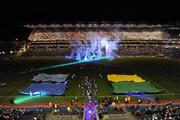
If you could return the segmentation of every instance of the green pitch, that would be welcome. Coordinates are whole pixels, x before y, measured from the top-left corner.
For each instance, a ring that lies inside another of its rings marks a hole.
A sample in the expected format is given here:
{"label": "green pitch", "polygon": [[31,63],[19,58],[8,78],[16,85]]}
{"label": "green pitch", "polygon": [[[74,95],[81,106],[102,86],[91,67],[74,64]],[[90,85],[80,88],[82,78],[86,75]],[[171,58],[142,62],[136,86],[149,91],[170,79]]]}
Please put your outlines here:
{"label": "green pitch", "polygon": [[[82,78],[87,75],[92,79],[96,80],[98,86],[98,90],[97,97],[108,96],[113,96],[113,89],[111,85],[107,80],[106,75],[109,74],[136,74],[146,80],[150,82],[150,83],[161,91],[164,91],[160,94],[175,94],[175,98],[178,99],[180,98],[180,86],[179,88],[180,80],[180,62],[177,60],[165,59],[161,58],[149,57],[133,57],[116,59],[112,61],[104,61],[92,63],[83,63],[83,65],[77,65],[67,66],[60,68],[49,69],[41,71],[31,72],[24,74],[19,74],[19,72],[28,71],[38,68],[42,67],[46,67],[54,65],[59,64],[70,62],[69,60],[66,60],[60,57],[28,57],[30,58],[25,58],[10,60],[6,60],[0,59],[0,82],[5,82],[7,86],[0,86],[0,102],[8,101],[5,98],[21,96],[19,95],[18,90],[24,89],[28,87],[32,82],[31,80],[35,74],[36,75],[40,73],[54,74],[63,73],[76,74],[76,77],[73,79],[69,79],[68,85],[68,89],[66,90],[65,97],[52,96],[45,99],[40,100],[35,102],[46,102],[50,100],[61,101],[69,101],[76,96],[81,97],[81,89],[80,87]],[[80,66],[86,66],[87,69],[80,70]],[[102,73],[103,79],[99,78],[99,73]]]}
{"label": "green pitch", "polygon": [[114,87],[114,92],[118,94],[121,93],[129,93],[127,92],[134,93],[142,92],[147,93],[158,93],[161,91],[159,90],[153,86],[147,81],[143,82],[138,82],[140,83],[136,82],[127,82],[123,81],[123,82],[112,83],[113,89]]}

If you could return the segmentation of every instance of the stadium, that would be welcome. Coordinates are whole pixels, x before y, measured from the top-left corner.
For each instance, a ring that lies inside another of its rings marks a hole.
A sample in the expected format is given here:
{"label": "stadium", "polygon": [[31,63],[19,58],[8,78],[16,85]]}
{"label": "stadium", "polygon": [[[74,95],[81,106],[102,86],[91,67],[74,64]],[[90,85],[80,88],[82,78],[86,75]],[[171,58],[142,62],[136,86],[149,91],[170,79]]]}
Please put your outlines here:
{"label": "stadium", "polygon": [[39,24],[33,25],[28,24],[21,27],[26,30],[28,35],[24,41],[20,41],[5,43],[1,42],[0,63],[0,73],[1,77],[0,90],[0,109],[1,119],[40,120],[102,120],[135,120],[147,118],[148,119],[180,119],[180,90],[179,86],[180,70],[180,28],[178,25],[164,24],[124,24],[117,22],[103,22],[99,23],[93,22],[86,23],[80,22],[78,23],[50,24]]}

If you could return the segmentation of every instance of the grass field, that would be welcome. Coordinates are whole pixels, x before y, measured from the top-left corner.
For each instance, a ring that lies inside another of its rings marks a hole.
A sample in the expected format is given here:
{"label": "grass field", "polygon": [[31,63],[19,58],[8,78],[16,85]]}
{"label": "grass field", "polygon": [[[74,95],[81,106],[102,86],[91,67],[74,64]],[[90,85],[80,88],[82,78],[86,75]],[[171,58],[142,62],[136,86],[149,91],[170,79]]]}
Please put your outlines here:
{"label": "grass field", "polygon": [[[76,96],[81,96],[81,90],[78,85],[81,84],[82,77],[88,75],[92,79],[96,79],[98,87],[98,91],[97,96],[113,96],[112,88],[106,77],[107,74],[136,74],[148,81],[158,88],[164,91],[163,93],[159,94],[159,96],[163,96],[164,94],[167,98],[170,97],[166,94],[172,95],[174,92],[176,100],[180,98],[180,86],[179,88],[180,80],[180,61],[176,60],[167,59],[151,57],[133,57],[116,59],[112,61],[105,61],[89,63],[85,63],[82,65],[75,65],[58,68],[50,69],[42,71],[32,72],[27,73],[23,74],[19,74],[19,72],[27,71],[41,67],[44,67],[69,62],[71,62],[60,57],[55,57],[57,58],[52,57],[48,58],[49,57],[42,57],[38,58],[32,57],[34,58],[28,58],[9,60],[4,60],[0,59],[0,82],[6,82],[7,84],[6,86],[0,87],[0,96],[2,96],[0,99],[2,103],[4,98],[10,96],[19,96],[18,90],[26,88],[31,82],[32,77],[40,73],[47,73],[51,74],[58,73],[65,73],[76,74],[76,77],[74,79],[70,79],[68,84],[68,88],[65,95],[67,97],[48,97],[41,100],[36,100],[39,102],[46,102],[50,99],[57,101],[69,101]],[[103,79],[100,79],[99,72],[103,73]],[[79,66],[87,66],[82,71]]]}

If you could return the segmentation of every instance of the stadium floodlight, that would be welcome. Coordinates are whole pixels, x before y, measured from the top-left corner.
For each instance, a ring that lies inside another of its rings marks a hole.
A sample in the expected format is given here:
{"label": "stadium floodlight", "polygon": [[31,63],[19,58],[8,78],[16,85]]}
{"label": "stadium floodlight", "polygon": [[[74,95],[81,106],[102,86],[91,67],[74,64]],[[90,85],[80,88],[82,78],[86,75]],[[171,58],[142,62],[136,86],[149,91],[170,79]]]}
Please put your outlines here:
{"label": "stadium floodlight", "polygon": [[97,61],[102,60],[106,60],[110,58],[106,57],[99,57],[101,58],[96,58],[89,60],[75,61],[67,63],[55,65],[46,67],[38,68],[30,71],[20,72],[20,74],[25,74],[26,73],[40,71],[49,69],[63,67],[77,64],[85,63]]}

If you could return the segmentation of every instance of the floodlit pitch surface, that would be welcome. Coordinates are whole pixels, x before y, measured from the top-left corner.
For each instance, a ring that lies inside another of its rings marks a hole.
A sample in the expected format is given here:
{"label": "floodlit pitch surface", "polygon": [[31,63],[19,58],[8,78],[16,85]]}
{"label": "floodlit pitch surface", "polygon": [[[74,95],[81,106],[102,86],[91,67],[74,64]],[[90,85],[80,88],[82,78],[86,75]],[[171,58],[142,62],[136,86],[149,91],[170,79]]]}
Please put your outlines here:
{"label": "floodlit pitch surface", "polygon": [[[68,84],[68,88],[66,92],[65,97],[55,97],[51,96],[46,98],[40,99],[36,99],[30,102],[46,102],[53,101],[57,102],[62,101],[70,101],[76,96],[81,96],[81,88],[78,86],[81,84],[81,80],[84,76],[88,75],[92,79],[96,79],[98,87],[98,91],[97,96],[108,96],[113,95],[112,91],[112,87],[106,77],[107,74],[136,74],[151,82],[156,87],[165,92],[162,94],[180,94],[180,86],[179,88],[180,80],[180,62],[177,60],[173,60],[160,58],[144,57],[135,57],[116,59],[112,61],[104,61],[92,63],[83,63],[83,65],[78,64],[78,65],[67,66],[59,68],[49,69],[42,71],[32,72],[25,74],[18,74],[18,72],[25,71],[42,67],[47,67],[53,65],[65,63],[70,62],[70,61],[59,57],[55,58],[39,57],[41,58],[28,58],[13,60],[0,60],[0,82],[4,82],[8,84],[5,86],[1,86],[0,89],[0,102],[7,102],[7,98],[12,97],[19,97],[18,90],[26,88],[31,82],[33,75],[37,75],[39,73],[43,73],[43,72],[51,74],[62,73],[69,73],[71,74],[76,73],[75,79],[70,79]],[[103,80],[99,76],[99,72],[101,72],[103,76]],[[176,99],[179,99],[180,97],[179,95],[175,96]],[[85,69],[80,69],[81,65]]]}

